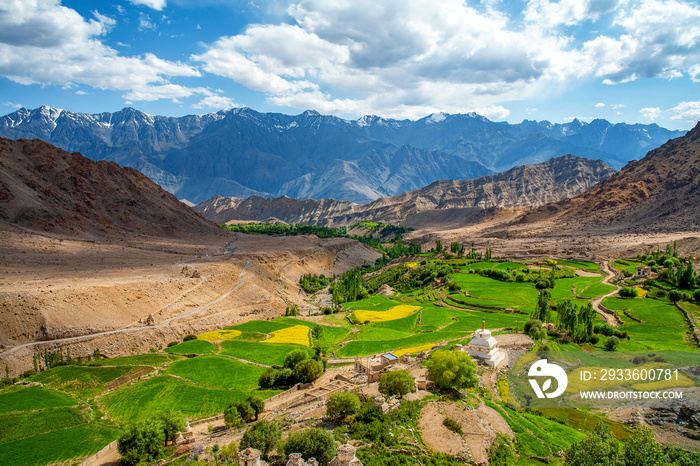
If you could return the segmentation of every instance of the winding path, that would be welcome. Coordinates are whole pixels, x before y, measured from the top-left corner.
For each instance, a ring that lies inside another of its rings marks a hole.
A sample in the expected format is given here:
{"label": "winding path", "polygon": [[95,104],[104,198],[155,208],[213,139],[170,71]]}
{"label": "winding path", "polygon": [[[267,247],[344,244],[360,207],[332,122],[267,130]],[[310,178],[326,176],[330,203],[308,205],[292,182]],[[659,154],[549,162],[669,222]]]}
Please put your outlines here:
{"label": "winding path", "polygon": [[611,269],[608,261],[603,261],[601,268],[606,274],[606,278],[603,279],[601,283],[613,286],[616,288],[609,293],[598,297],[592,300],[593,308],[610,324],[616,327],[618,326],[618,322],[616,318],[603,310],[601,306],[604,299],[612,296],[618,292],[620,288],[619,286],[609,282],[616,277],[616,273]]}
{"label": "winding path", "polygon": [[[6,356],[22,348],[51,343],[64,343],[73,342],[96,337],[131,332],[135,332],[155,328],[162,328],[172,322],[197,313],[223,300],[242,287],[245,283],[247,279],[243,278],[239,284],[231,290],[222,295],[218,298],[208,303],[179,315],[166,320],[158,324],[151,326],[128,328],[110,331],[94,333],[72,337],[40,341],[22,344],[0,353],[0,356]],[[242,277],[251,261],[247,261],[239,276]]]}

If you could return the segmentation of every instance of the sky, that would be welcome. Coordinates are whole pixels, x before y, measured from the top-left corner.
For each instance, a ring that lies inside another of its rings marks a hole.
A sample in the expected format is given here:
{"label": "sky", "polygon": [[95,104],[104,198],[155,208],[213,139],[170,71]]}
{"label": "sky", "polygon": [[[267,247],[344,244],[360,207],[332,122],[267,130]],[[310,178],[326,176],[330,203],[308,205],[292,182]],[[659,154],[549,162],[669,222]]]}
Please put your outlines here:
{"label": "sky", "polygon": [[151,114],[174,116],[208,113],[234,107],[250,107],[258,111],[298,114],[308,109],[353,120],[364,115],[416,119],[435,113],[477,113],[495,121],[547,120],[554,123],[601,118],[616,123],[655,123],[670,129],[690,130],[700,119],[700,2],[680,0],[275,0],[1,0],[0,5],[0,114],[47,105],[76,112],[112,112],[130,106]]}

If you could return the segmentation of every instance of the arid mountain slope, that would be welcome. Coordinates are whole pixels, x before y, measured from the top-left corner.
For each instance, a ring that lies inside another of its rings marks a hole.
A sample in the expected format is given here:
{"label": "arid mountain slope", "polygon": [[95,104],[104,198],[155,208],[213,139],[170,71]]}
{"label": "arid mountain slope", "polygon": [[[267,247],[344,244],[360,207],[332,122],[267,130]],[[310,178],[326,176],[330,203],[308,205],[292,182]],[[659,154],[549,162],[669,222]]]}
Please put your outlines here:
{"label": "arid mountain slope", "polygon": [[152,236],[187,237],[202,234],[221,234],[216,225],[200,216],[138,171],[120,167],[114,162],[95,162],[77,153],[71,154],[39,140],[10,140],[0,138],[0,223],[11,224],[34,230],[79,236],[103,237],[139,234]]}
{"label": "arid mountain slope", "polygon": [[545,206],[524,216],[521,222],[532,223],[544,220],[554,220],[587,226],[596,225],[617,229],[624,228],[644,228],[652,231],[671,228],[675,231],[696,228],[700,225],[700,123],[683,137],[671,140],[659,148],[651,151],[642,160],[630,162],[618,173],[587,191],[573,198]]}
{"label": "arid mountain slope", "polygon": [[475,179],[459,181],[453,180],[437,181],[421,189],[378,200],[363,205],[329,199],[318,200],[298,200],[285,197],[270,199],[255,197],[244,199],[215,197],[195,207],[197,211],[219,223],[235,220],[262,220],[273,217],[292,223],[299,222],[326,225],[346,225],[357,220],[373,220],[417,226],[432,222],[439,226],[455,221],[462,222],[480,217],[486,209],[527,207],[538,206],[579,194],[599,181],[612,175],[614,170],[601,161],[566,155],[539,164],[516,167],[504,172]]}

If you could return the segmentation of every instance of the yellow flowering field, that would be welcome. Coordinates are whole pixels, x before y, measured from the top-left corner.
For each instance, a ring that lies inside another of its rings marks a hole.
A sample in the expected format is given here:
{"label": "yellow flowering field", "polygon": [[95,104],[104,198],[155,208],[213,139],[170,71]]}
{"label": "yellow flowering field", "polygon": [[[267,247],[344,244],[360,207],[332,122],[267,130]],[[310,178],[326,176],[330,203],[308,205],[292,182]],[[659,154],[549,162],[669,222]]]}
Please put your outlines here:
{"label": "yellow flowering field", "polygon": [[639,298],[640,297],[644,297],[648,292],[647,290],[641,287],[638,286],[634,288],[637,290]]}
{"label": "yellow flowering field", "polygon": [[402,349],[393,352],[393,354],[400,357],[404,354],[409,353],[413,355],[417,354],[423,351],[427,351],[432,349],[436,345],[432,343]]}
{"label": "yellow flowering field", "polygon": [[417,266],[418,266],[418,262],[406,262],[405,265],[409,268],[413,268]]}
{"label": "yellow flowering field", "polygon": [[276,343],[295,344],[309,347],[310,345],[309,339],[310,329],[308,326],[301,325],[294,326],[274,331],[271,333],[271,337],[262,341],[265,343]]}
{"label": "yellow flowering field", "polygon": [[203,340],[210,341],[217,341],[230,340],[240,336],[242,332],[237,330],[217,330],[198,335],[197,339]]}
{"label": "yellow flowering field", "polygon": [[357,310],[353,314],[358,321],[363,323],[367,321],[372,322],[382,322],[394,320],[406,317],[412,314],[421,307],[418,306],[404,305],[398,305],[386,311],[379,311]]}

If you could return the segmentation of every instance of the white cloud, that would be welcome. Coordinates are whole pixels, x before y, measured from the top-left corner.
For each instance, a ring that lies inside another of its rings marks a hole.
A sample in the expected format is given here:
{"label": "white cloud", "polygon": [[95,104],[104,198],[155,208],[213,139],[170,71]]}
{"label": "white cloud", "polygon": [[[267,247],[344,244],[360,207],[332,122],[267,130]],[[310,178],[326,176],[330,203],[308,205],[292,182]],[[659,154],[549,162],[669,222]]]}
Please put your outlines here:
{"label": "white cloud", "polygon": [[616,15],[613,26],[622,28],[624,32],[617,37],[600,36],[585,43],[583,49],[584,54],[588,59],[587,67],[597,70],[596,75],[603,78],[605,83],[612,84],[627,82],[642,78],[659,78],[673,79],[687,73],[696,81],[700,79],[698,64],[700,60],[700,5],[675,0],[637,0],[623,3]]}
{"label": "white cloud", "polygon": [[606,106],[606,104],[604,103],[596,103],[595,106],[597,108],[602,108]]}
{"label": "white cloud", "polygon": [[674,120],[688,121],[686,122],[696,123],[700,121],[700,101],[693,101],[689,102],[682,102],[672,109],[673,114],[670,118]]}
{"label": "white cloud", "polygon": [[192,105],[193,108],[200,109],[210,108],[211,109],[227,109],[235,107],[236,105],[233,99],[220,95],[212,95],[207,97],[206,97],[199,102]]}
{"label": "white cloud", "polygon": [[450,113],[483,110],[498,118],[508,114],[503,104],[511,100],[519,100],[559,86],[567,80],[580,74],[578,53],[565,50],[567,41],[557,36],[544,36],[536,29],[517,31],[509,25],[507,17],[494,10],[480,11],[469,7],[459,0],[447,0],[437,3],[427,0],[390,0],[379,3],[369,0],[340,3],[317,0],[303,0],[292,5],[288,11],[297,24],[252,25],[240,35],[220,38],[202,54],[192,56],[193,60],[203,62],[203,71],[227,77],[254,90],[266,92],[271,103],[300,108],[312,108],[329,113],[372,113],[398,117],[416,117],[442,110]]}
{"label": "white cloud", "polygon": [[23,107],[23,105],[21,104],[14,103],[9,101],[5,101],[7,102],[4,102],[4,106],[5,106],[18,109]]}
{"label": "white cloud", "polygon": [[129,0],[129,2],[135,5],[142,5],[160,11],[166,7],[166,0]]}
{"label": "white cloud", "polygon": [[102,43],[101,38],[115,22],[111,19],[93,12],[96,19],[85,20],[74,10],[60,5],[57,0],[39,0],[35,2],[26,2],[19,0],[9,0],[0,9],[0,74],[16,83],[68,86],[83,84],[99,89],[128,91],[131,100],[142,96],[154,95],[151,89],[171,86],[167,78],[176,76],[195,77],[202,75],[196,68],[182,63],[163,60],[150,53],[130,57],[120,56],[118,52]]}
{"label": "white cloud", "polygon": [[83,96],[84,95],[88,95],[88,93],[82,90],[78,90],[74,93],[77,95]]}
{"label": "white cloud", "polygon": [[151,19],[148,15],[144,13],[140,13],[139,16],[139,24],[138,29],[141,31],[150,30],[154,30],[154,32],[157,28],[157,25],[151,21]]}
{"label": "white cloud", "polygon": [[662,112],[659,107],[654,107],[652,108],[641,108],[640,112],[647,122],[651,123],[655,121],[662,113]]}
{"label": "white cloud", "polygon": [[530,0],[525,11],[525,18],[527,22],[535,23],[540,27],[548,29],[563,26],[569,26],[580,23],[585,20],[596,20],[602,15],[615,9],[620,2],[617,0],[561,0],[554,2],[547,0]]}

